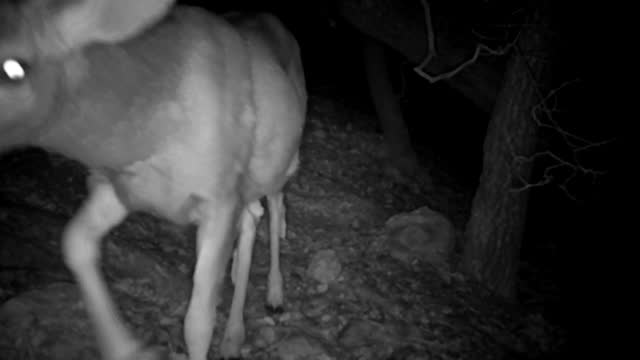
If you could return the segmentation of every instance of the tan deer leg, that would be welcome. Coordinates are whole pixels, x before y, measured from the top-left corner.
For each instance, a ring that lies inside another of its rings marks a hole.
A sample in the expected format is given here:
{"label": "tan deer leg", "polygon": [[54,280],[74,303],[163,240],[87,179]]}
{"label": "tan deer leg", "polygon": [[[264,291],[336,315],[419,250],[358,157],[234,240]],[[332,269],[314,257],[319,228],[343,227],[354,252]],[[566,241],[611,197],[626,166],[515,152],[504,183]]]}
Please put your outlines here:
{"label": "tan deer leg", "polygon": [[112,186],[106,179],[98,179],[92,183],[90,196],[81,209],[67,226],[63,235],[63,253],[65,261],[77,281],[89,315],[95,329],[99,348],[103,358],[109,360],[133,359],[139,346],[121,318],[109,293],[104,279],[99,269],[100,247],[101,240],[106,233],[125,218],[127,211],[116,195]]}
{"label": "tan deer leg", "polygon": [[285,237],[286,230],[285,210],[282,191],[278,193],[267,197],[269,211],[270,225],[270,254],[271,252],[270,268],[268,278],[267,307],[269,311],[277,313],[282,312],[283,298],[283,281],[280,269],[279,256],[279,241]]}
{"label": "tan deer leg", "polygon": [[243,315],[251,264],[252,253],[256,232],[256,228],[264,211],[259,201],[255,201],[247,206],[242,212],[240,222],[240,233],[237,251],[237,258],[234,265],[236,269],[235,276],[235,287],[229,317],[221,345],[221,354],[223,358],[238,358],[240,355],[240,348],[245,339],[245,334],[244,319]]}
{"label": "tan deer leg", "polygon": [[216,319],[216,307],[219,302],[225,271],[233,244],[232,233],[236,224],[234,218],[236,205],[235,201],[231,201],[211,203],[204,201],[198,209],[197,257],[193,281],[193,289],[185,320],[185,338],[190,360],[206,360]]}

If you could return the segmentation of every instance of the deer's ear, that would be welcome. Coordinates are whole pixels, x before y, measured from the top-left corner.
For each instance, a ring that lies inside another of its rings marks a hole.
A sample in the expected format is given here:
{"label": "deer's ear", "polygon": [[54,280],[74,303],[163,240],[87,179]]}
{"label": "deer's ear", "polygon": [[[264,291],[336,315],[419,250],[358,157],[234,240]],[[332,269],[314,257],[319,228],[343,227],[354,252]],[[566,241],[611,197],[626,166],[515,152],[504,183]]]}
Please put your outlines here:
{"label": "deer's ear", "polygon": [[104,42],[115,43],[135,36],[164,17],[173,5],[176,0],[66,0],[58,8],[49,12],[53,18],[48,20],[50,25],[58,36],[61,44],[67,50],[78,48],[92,42]]}

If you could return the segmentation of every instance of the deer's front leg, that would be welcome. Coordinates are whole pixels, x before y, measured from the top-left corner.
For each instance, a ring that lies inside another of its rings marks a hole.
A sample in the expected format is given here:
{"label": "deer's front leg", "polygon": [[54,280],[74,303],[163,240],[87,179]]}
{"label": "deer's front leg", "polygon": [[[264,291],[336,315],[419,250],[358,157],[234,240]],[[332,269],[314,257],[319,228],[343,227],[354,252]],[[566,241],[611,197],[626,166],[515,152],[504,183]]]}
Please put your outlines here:
{"label": "deer's front leg", "polygon": [[193,289],[185,320],[185,338],[190,360],[206,360],[216,319],[216,307],[220,300],[220,295],[225,271],[233,244],[233,232],[235,225],[234,217],[236,208],[236,201],[227,200],[213,202],[203,201],[198,208],[195,215],[199,224],[197,236],[197,257],[193,281]]}
{"label": "deer's front leg", "polygon": [[96,333],[98,345],[103,358],[110,360],[130,359],[134,357],[139,346],[121,318],[109,293],[99,267],[101,241],[104,235],[126,217],[127,211],[116,195],[112,185],[105,179],[94,175],[89,197],[80,210],[66,227],[63,236],[63,253],[65,261],[77,281],[91,321]]}

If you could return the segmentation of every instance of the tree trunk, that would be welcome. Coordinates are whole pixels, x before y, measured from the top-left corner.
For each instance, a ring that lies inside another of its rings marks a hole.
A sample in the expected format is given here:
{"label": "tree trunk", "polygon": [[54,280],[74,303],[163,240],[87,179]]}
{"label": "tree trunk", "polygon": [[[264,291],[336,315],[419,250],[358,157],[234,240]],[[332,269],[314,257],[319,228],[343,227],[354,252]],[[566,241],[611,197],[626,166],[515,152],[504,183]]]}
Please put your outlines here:
{"label": "tree trunk", "polygon": [[510,300],[515,300],[519,255],[526,217],[528,197],[528,190],[519,190],[530,177],[531,162],[518,162],[517,156],[529,156],[535,151],[537,126],[532,116],[533,107],[542,101],[540,97],[548,80],[548,30],[539,8],[522,30],[517,48],[509,62],[506,75],[488,126],[484,147],[483,169],[478,188],[473,201],[471,217],[467,225],[462,264],[463,271],[486,286],[498,295]]}
{"label": "tree trunk", "polygon": [[383,46],[372,39],[365,37],[364,44],[364,57],[367,79],[373,104],[380,122],[389,153],[389,163],[406,173],[412,174],[417,165],[416,156],[412,146],[408,130],[402,114],[401,108],[393,89],[387,65]]}

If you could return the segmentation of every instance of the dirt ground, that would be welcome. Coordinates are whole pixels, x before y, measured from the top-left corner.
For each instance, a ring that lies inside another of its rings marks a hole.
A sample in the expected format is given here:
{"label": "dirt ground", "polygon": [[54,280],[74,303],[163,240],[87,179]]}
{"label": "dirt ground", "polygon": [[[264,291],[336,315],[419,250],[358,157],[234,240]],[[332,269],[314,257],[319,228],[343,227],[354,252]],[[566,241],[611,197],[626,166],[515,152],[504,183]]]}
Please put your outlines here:
{"label": "dirt ground", "polygon": [[[255,247],[245,314],[247,337],[242,353],[246,359],[537,359],[561,356],[566,344],[566,330],[554,325],[536,309],[502,303],[453,270],[444,272],[420,261],[402,262],[389,255],[383,227],[389,216],[427,206],[447,216],[460,234],[468,216],[473,189],[466,188],[435,165],[416,178],[404,178],[385,167],[382,137],[363,121],[336,121],[344,116],[341,109],[325,99],[312,98],[301,156],[301,168],[285,190],[288,225],[287,239],[281,244],[281,259],[285,285],[285,312],[271,315],[264,308],[269,263],[266,220],[261,222]],[[0,359],[97,359],[95,342],[76,287],[60,258],[60,235],[63,227],[86,196],[86,169],[74,162],[34,148],[5,154],[0,161]],[[118,305],[138,338],[163,350],[173,358],[184,358],[183,319],[191,288],[191,274],[194,263],[194,229],[179,227],[145,214],[133,214],[104,240],[103,268]],[[309,276],[310,259],[320,251],[330,250],[341,270],[334,281],[323,285]],[[217,320],[210,358],[215,358],[232,296],[232,285],[227,280]]]}

